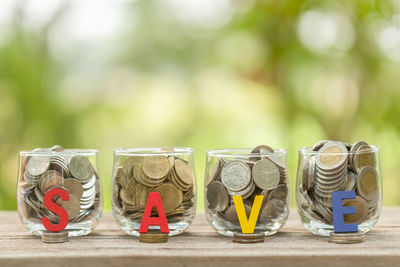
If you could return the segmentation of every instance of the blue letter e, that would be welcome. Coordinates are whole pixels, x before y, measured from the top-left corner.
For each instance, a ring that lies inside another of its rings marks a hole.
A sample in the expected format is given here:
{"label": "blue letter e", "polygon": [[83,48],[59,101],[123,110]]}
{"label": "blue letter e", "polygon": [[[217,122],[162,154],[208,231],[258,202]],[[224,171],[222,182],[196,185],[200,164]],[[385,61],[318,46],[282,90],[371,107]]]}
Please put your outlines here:
{"label": "blue letter e", "polygon": [[343,199],[352,199],[356,198],[356,196],[355,191],[334,191],[336,192],[332,192],[332,205],[333,213],[334,231],[335,233],[350,232],[357,232],[358,230],[358,225],[356,224],[345,224],[343,215],[346,214],[355,214],[356,212],[356,208],[352,206],[350,207],[343,207],[342,202]]}

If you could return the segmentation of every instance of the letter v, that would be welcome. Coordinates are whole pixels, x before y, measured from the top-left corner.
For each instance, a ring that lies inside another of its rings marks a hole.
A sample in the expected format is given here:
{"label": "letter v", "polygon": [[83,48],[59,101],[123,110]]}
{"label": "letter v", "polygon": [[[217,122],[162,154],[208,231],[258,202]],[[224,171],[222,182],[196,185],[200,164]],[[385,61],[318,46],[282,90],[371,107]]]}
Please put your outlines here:
{"label": "letter v", "polygon": [[242,231],[242,233],[246,234],[250,234],[254,232],[254,228],[255,228],[259,213],[261,208],[263,197],[262,195],[257,195],[254,200],[252,209],[248,220],[247,217],[244,206],[242,196],[233,196],[233,198],[236,210],[239,220]]}

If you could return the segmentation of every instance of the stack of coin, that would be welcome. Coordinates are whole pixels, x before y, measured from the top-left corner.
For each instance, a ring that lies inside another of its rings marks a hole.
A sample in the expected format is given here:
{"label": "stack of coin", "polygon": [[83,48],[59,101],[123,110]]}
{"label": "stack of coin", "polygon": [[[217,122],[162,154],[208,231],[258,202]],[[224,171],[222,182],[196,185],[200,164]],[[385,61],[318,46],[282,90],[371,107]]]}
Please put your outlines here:
{"label": "stack of coin", "polygon": [[[130,156],[123,158],[121,164],[116,167],[113,178],[113,193],[114,203],[122,216],[129,219],[130,221],[140,223],[142,218],[147,201],[150,192],[158,192],[160,193],[165,212],[169,223],[178,222],[191,215],[194,211],[195,198],[194,183],[194,176],[193,171],[188,162],[176,156],[169,156],[169,152],[175,152],[168,149],[156,155],[142,156]],[[158,214],[153,209],[153,215]]]}
{"label": "stack of coin", "polygon": [[148,230],[148,232],[146,233],[140,233],[140,237],[139,241],[141,242],[148,243],[164,243],[168,242],[168,233],[162,233],[158,230]]}
{"label": "stack of coin", "polygon": [[329,241],[330,243],[345,244],[352,244],[359,243],[363,242],[363,241],[365,234],[359,232],[353,233],[337,233],[331,232]]}
{"label": "stack of coin", "polygon": [[215,217],[219,222],[215,224],[222,225],[227,230],[236,231],[240,231],[240,226],[232,196],[239,195],[244,201],[244,208],[248,217],[251,211],[255,196],[260,195],[264,195],[262,206],[258,218],[257,227],[266,228],[273,225],[282,224],[287,217],[288,213],[287,201],[288,197],[287,170],[284,156],[268,146],[264,145],[260,145],[253,149],[249,155],[245,157],[232,155],[228,157],[218,157],[212,168],[209,176],[207,180],[206,191],[206,205],[213,221]]}
{"label": "stack of coin", "polygon": [[263,243],[265,240],[265,233],[261,232],[263,233],[244,234],[242,233],[234,233],[232,240],[232,242],[237,243],[244,244]]}
{"label": "stack of coin", "polygon": [[42,242],[47,243],[63,243],[68,241],[68,232],[64,230],[59,232],[51,232],[46,230],[42,232]]}
{"label": "stack of coin", "polygon": [[96,215],[101,208],[101,202],[99,178],[88,158],[77,154],[69,150],[65,150],[60,146],[47,149],[42,148],[33,150],[31,155],[25,157],[22,166],[18,192],[19,196],[18,202],[20,203],[19,208],[23,211],[25,219],[34,222],[41,223],[41,217],[48,217],[52,223],[58,223],[59,217],[47,209],[44,204],[44,197],[47,191],[53,188],[61,188],[66,190],[69,195],[69,201],[63,201],[60,197],[53,200],[66,210],[69,216],[69,222],[76,223],[87,220]]}
{"label": "stack of coin", "polygon": [[312,218],[328,224],[333,224],[332,207],[332,192],[337,191],[348,191],[355,190],[357,197],[354,199],[342,201],[344,206],[356,206],[356,214],[352,215],[345,215],[343,220],[347,223],[360,223],[366,221],[374,216],[378,210],[378,205],[380,198],[378,183],[378,174],[376,170],[376,165],[375,152],[367,143],[362,141],[350,144],[335,141],[323,140],[315,144],[308,153],[304,153],[302,171],[302,181],[297,195],[299,206]]}

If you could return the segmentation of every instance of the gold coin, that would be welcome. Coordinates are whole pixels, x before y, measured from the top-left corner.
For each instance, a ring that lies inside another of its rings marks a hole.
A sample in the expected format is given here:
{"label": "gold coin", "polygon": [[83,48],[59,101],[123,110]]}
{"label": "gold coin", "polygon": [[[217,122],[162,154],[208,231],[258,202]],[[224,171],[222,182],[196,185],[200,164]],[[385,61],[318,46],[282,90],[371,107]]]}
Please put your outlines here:
{"label": "gold coin", "polygon": [[148,230],[148,232],[146,233],[140,233],[140,237],[139,241],[141,242],[148,243],[164,243],[168,241],[168,238],[169,234],[167,233],[162,233],[158,230]]}
{"label": "gold coin", "polygon": [[372,150],[370,146],[361,146],[357,151],[355,155],[354,153],[353,165],[354,163],[354,169],[357,170],[363,167],[368,166],[375,167],[376,165],[375,153]]}
{"label": "gold coin", "polygon": [[136,156],[131,156],[127,158],[126,159],[123,164],[123,169],[125,173],[128,177],[130,177],[132,176],[132,172],[135,165],[139,163],[142,159],[142,157]]}
{"label": "gold coin", "polygon": [[340,168],[347,163],[348,156],[347,152],[348,153],[347,149],[342,143],[338,142],[329,142],[324,145],[319,151],[317,155],[317,159],[316,163],[319,168],[320,166],[320,169],[329,171],[335,169]]}
{"label": "gold coin", "polygon": [[360,195],[364,198],[368,200],[372,200],[376,198],[378,191],[378,187],[377,174],[376,169],[372,167],[367,166],[360,169],[359,173],[357,177],[357,188]]}
{"label": "gold coin", "polygon": [[172,183],[164,183],[156,188],[154,191],[160,193],[162,202],[164,207],[165,213],[168,213],[173,211],[182,203],[183,195],[182,191],[178,190]]}
{"label": "gold coin", "polygon": [[136,204],[135,198],[134,198],[132,194],[130,194],[127,190],[123,189],[121,189],[120,192],[120,197],[122,201],[126,204],[132,205],[135,206]]}
{"label": "gold coin", "polygon": [[344,217],[344,222],[347,223],[354,223],[358,224],[362,222],[367,218],[368,214],[368,205],[366,201],[362,198],[360,196],[356,196],[356,198],[354,199],[347,199],[343,200],[343,205],[344,207],[348,207],[352,206],[356,208],[356,213],[354,214],[345,214]]}
{"label": "gold coin", "polygon": [[180,159],[177,159],[176,158],[174,167],[177,175],[183,183],[190,185],[193,184],[194,178],[194,176],[192,170],[189,166],[184,160]]}
{"label": "gold coin", "polygon": [[169,162],[167,158],[163,156],[148,156],[150,157],[145,157],[143,161],[142,170],[146,176],[147,176],[154,179],[159,179],[164,178],[168,174],[170,170],[170,166]]}

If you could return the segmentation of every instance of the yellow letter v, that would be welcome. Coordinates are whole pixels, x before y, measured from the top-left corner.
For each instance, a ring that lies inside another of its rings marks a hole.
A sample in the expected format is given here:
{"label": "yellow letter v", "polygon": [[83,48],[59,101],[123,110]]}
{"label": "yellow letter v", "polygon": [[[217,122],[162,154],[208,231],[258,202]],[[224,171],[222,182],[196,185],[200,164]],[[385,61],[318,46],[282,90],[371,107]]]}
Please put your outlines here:
{"label": "yellow letter v", "polygon": [[261,208],[263,197],[262,195],[257,195],[254,200],[253,206],[250,215],[249,219],[247,219],[247,217],[244,206],[242,196],[233,196],[233,198],[236,210],[239,220],[242,231],[242,233],[246,234],[250,234],[254,232],[254,228],[255,228],[259,213]]}

